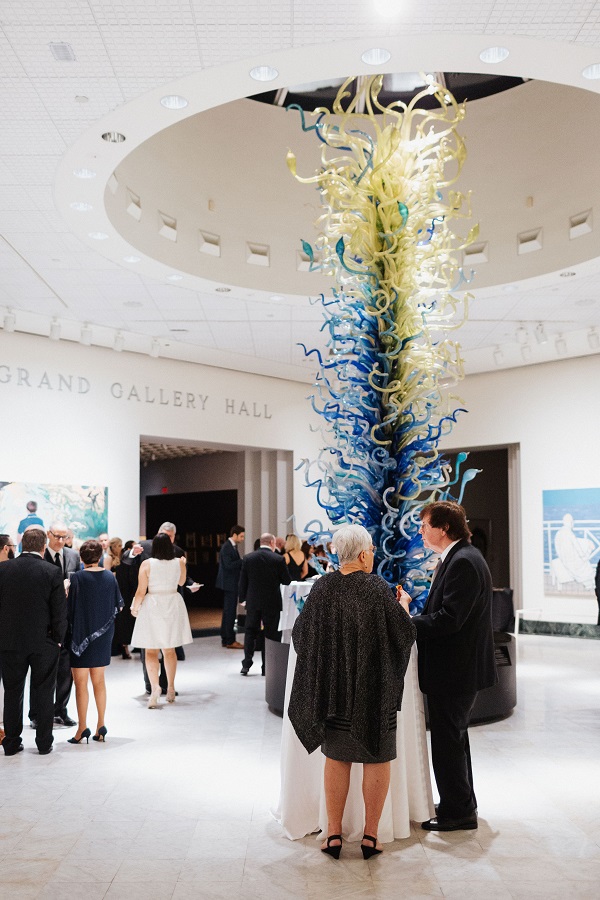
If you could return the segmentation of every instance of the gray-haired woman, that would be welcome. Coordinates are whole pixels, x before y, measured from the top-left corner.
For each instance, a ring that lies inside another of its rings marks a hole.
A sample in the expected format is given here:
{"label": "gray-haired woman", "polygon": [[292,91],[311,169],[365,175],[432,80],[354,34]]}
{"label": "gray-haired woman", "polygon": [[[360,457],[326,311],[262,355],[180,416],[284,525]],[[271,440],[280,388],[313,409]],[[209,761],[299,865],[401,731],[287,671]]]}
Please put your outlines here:
{"label": "gray-haired woman", "polygon": [[315,584],[293,629],[292,638],[298,657],[289,706],[289,717],[301,743],[310,754],[320,745],[325,758],[325,792],[328,820],[328,836],[321,849],[337,859],[342,847],[342,819],[349,786],[352,762],[363,764],[363,793],[365,804],[365,825],[361,848],[365,859],[381,851],[377,844],[378,827],[390,780],[390,761],[396,757],[397,712],[401,705],[405,673],[416,631],[408,612],[408,596],[400,589],[397,597],[384,580],[372,573],[375,549],[368,531],[359,524],[342,527],[334,536],[333,542],[339,561],[339,570],[325,575]]}

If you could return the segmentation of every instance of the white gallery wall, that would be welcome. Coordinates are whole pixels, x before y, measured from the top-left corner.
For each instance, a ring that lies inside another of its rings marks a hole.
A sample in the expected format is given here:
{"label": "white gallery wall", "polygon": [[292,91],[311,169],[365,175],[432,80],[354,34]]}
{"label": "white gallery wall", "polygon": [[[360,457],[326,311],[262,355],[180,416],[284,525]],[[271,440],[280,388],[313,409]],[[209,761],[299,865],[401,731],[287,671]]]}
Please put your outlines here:
{"label": "white gallery wall", "polygon": [[[303,384],[174,361],[156,359],[21,334],[0,332],[0,413],[3,433],[0,443],[0,480],[109,486],[109,531],[129,535],[139,532],[139,435],[202,441],[224,449],[274,449],[292,451],[295,465],[304,458],[315,458],[319,449],[319,433],[310,429],[318,424],[306,398],[311,388]],[[595,599],[543,596],[542,491],[552,489],[600,487],[599,449],[600,445],[600,355],[467,377],[457,390],[470,412],[462,416],[445,445],[447,449],[516,445],[520,448],[519,518],[522,586],[515,584],[519,606],[540,611],[535,616],[552,621],[596,621]],[[303,487],[303,472],[294,472],[294,508],[298,527],[314,518],[322,518],[312,490]]]}

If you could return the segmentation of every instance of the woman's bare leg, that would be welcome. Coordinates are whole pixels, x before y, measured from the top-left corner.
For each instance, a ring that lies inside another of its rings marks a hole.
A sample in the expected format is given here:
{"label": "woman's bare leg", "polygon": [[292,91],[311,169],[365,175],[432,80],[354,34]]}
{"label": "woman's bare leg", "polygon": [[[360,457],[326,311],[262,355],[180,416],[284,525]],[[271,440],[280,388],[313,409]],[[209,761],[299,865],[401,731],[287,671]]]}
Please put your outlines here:
{"label": "woman's bare leg", "polygon": [[177,659],[176,652],[174,648],[163,649],[163,654],[165,670],[167,676],[168,688],[168,693],[176,691],[174,685],[177,666]]}
{"label": "woman's bare leg", "polygon": [[159,649],[146,649],[145,656],[146,667],[151,687],[152,694],[160,694],[159,677]]}
{"label": "woman's bare leg", "polygon": [[[374,764],[363,764],[363,778],[362,787],[365,806],[365,824],[364,833],[376,838],[380,819],[390,783],[390,762]],[[373,846],[370,842],[366,846]]]}
{"label": "woman's bare leg", "polygon": [[[326,757],[324,776],[324,783],[328,821],[328,835],[342,834],[342,820],[350,783],[351,763],[336,760]],[[339,841],[333,841],[332,846],[339,845]],[[325,841],[323,847],[328,846]]]}
{"label": "woman's bare leg", "polygon": [[106,699],[105,667],[96,667],[90,669],[90,676],[92,684],[97,711],[97,720],[96,735],[101,727],[105,725]]}
{"label": "woman's bare leg", "polygon": [[88,680],[88,675],[90,671],[88,668],[72,668],[72,673],[75,686],[77,712],[78,718],[78,726],[75,738],[80,739],[82,733],[86,728],[87,712],[89,703]]}

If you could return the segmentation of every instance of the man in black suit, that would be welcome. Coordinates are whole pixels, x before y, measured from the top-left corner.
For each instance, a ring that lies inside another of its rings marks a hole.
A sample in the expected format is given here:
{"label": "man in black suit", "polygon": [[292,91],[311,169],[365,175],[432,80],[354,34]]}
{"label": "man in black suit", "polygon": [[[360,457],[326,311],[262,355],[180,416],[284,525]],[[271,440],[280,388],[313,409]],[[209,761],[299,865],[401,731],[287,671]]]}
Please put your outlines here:
{"label": "man in black suit", "polygon": [[[63,583],[75,572],[80,570],[81,564],[78,552],[65,546],[65,542],[68,536],[68,530],[64,522],[56,521],[49,526],[47,538],[48,542],[44,554],[44,559],[48,562],[53,564],[60,570]],[[69,716],[67,708],[71,693],[73,683],[68,646],[62,646],[60,651],[56,682],[56,688],[54,708],[54,724],[72,727],[78,723]],[[37,710],[34,696],[30,691],[30,701],[29,716],[31,727],[35,728],[37,721]]]}
{"label": "man in black suit", "polygon": [[[246,676],[253,663],[253,655],[256,641],[261,634],[261,621],[264,629],[264,637],[277,641],[282,638],[278,628],[282,604],[280,586],[289,584],[291,579],[284,560],[275,550],[275,537],[270,533],[261,534],[259,549],[245,556],[242,562],[239,585],[239,600],[246,605],[246,614],[244,652],[241,674]],[[264,640],[261,647],[262,659],[262,674],[265,675]]]}
{"label": "man in black suit", "polygon": [[[135,544],[128,553],[123,555],[122,563],[135,566],[138,574],[141,563],[152,556],[152,540],[145,540]],[[175,558],[185,557],[185,551],[175,543],[176,533],[176,526],[170,522],[164,522],[157,533],[164,533],[168,535],[174,545]],[[167,694],[167,677],[164,665],[164,660],[161,653],[160,661],[159,684],[163,695]],[[193,581],[188,575],[185,584],[177,589],[184,597],[183,590],[187,589],[194,593],[200,589],[201,585]],[[145,651],[141,650],[141,657],[146,694],[151,694],[151,687],[145,663]],[[182,647],[176,647],[177,660],[184,660],[186,656]]]}
{"label": "man in black suit", "polygon": [[52,751],[53,739],[54,694],[60,647],[64,642],[67,625],[67,603],[62,575],[57,568],[43,559],[47,536],[42,529],[34,526],[23,533],[21,557],[6,562],[0,566],[0,652],[5,692],[4,699],[4,726],[6,734],[2,746],[6,756],[14,755],[24,748],[21,739],[23,724],[23,697],[27,672],[31,668],[31,691],[37,713],[36,742],[39,752],[44,755]]}
{"label": "man in black suit", "polygon": [[441,555],[432,581],[428,599],[422,614],[413,618],[417,631],[419,681],[422,692],[427,695],[431,738],[432,762],[440,799],[435,818],[421,824],[427,831],[450,831],[477,828],[477,803],[473,786],[468,734],[468,724],[478,691],[494,685],[497,679],[491,614],[492,598],[491,574],[481,553],[469,543],[470,534],[464,509],[456,503],[441,501],[425,505],[421,512],[421,532],[425,546]]}
{"label": "man in black suit", "polygon": [[240,525],[236,525],[231,528],[229,538],[222,546],[219,553],[219,566],[215,586],[224,592],[221,631],[221,638],[222,646],[228,649],[243,649],[243,645],[236,641],[234,629],[238,598],[238,586],[242,562],[238,548],[245,538],[245,528]]}

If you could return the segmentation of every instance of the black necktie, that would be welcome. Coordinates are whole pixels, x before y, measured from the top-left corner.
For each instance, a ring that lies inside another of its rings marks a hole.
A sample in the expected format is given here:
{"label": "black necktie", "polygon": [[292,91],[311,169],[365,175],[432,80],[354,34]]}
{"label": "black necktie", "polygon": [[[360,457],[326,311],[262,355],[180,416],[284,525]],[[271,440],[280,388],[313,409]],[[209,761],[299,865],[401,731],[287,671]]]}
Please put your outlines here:
{"label": "black necktie", "polygon": [[57,550],[54,561],[57,566],[63,571],[63,568],[61,560],[60,554]]}

